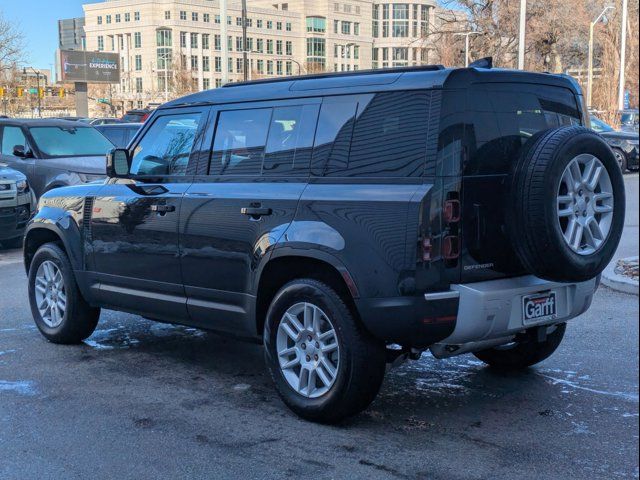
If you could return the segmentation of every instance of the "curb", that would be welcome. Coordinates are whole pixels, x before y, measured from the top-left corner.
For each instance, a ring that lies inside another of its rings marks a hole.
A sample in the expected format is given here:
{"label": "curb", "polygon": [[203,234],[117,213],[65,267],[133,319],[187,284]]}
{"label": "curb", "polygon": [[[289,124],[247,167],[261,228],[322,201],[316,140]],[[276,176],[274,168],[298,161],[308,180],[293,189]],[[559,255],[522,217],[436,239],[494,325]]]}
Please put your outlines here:
{"label": "curb", "polygon": [[[609,264],[602,274],[602,284],[615,291],[635,295],[639,295],[639,283],[630,279],[625,276],[617,274],[615,270],[618,260],[615,260]],[[631,257],[623,260],[637,259],[639,257]]]}

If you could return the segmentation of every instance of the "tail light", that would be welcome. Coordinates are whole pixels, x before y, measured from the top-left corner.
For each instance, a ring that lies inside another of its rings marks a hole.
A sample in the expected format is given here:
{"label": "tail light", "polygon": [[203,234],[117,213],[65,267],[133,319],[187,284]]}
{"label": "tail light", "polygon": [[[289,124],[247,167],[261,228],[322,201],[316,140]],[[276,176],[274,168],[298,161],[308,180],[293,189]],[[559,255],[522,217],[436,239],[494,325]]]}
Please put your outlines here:
{"label": "tail light", "polygon": [[426,262],[431,262],[432,244],[431,239],[427,237],[428,238],[423,238],[421,242],[421,261]]}
{"label": "tail light", "polygon": [[453,260],[459,258],[460,254],[460,236],[448,236],[443,239],[442,251],[443,257],[447,260]]}

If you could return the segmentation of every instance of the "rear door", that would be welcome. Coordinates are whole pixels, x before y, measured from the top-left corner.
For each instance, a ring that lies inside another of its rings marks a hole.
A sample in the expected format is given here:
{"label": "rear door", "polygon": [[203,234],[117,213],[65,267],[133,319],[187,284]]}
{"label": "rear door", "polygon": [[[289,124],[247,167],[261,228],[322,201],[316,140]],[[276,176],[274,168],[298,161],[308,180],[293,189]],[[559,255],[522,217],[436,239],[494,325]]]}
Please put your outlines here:
{"label": "rear door", "polygon": [[282,235],[294,217],[300,196],[307,185],[310,161],[320,101],[312,99],[220,107],[212,112],[212,127],[205,140],[211,151],[194,183],[186,193],[180,221],[181,243],[181,262],[190,315],[193,321],[213,329],[251,333],[255,326],[246,324],[247,314],[253,304],[254,274],[262,258]]}
{"label": "rear door", "polygon": [[477,84],[467,91],[466,96],[469,123],[465,127],[466,155],[462,166],[463,180],[462,188],[463,204],[463,240],[461,282],[473,282],[513,276],[523,274],[523,270],[514,252],[506,231],[505,216],[508,204],[508,184],[510,170],[513,164],[520,156],[524,145],[538,132],[563,125],[579,125],[583,121],[576,97],[571,90],[560,87],[546,85],[494,83],[490,84]]}

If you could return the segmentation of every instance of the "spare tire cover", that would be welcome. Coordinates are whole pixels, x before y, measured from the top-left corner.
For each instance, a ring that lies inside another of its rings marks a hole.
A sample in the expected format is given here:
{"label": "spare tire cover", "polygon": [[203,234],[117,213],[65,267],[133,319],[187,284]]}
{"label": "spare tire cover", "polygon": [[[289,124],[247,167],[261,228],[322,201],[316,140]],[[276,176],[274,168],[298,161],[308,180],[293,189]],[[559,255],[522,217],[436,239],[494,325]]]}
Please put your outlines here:
{"label": "spare tire cover", "polygon": [[625,212],[625,194],[623,177],[612,150],[598,134],[583,127],[575,126],[555,128],[538,133],[527,142],[521,156],[512,167],[507,209],[507,226],[511,242],[521,262],[530,273],[548,280],[562,282],[586,281],[599,275],[610,262],[618,246],[623,229]]}

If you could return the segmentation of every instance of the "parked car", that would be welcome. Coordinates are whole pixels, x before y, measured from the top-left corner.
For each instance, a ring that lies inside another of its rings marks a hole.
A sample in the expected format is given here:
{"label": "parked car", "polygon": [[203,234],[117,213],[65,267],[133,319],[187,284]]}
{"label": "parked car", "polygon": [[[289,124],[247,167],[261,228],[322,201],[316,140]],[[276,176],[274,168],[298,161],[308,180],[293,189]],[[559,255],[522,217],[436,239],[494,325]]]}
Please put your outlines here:
{"label": "parked car", "polygon": [[600,119],[591,114],[591,127],[603,137],[612,149],[622,172],[629,170],[638,170],[639,166],[639,135],[637,132],[625,131],[617,131]]}
{"label": "parked car", "polygon": [[475,68],[424,67],[291,78],[241,84],[199,93],[168,103],[156,110],[127,149],[116,149],[107,156],[108,183],[48,191],[27,231],[24,255],[29,278],[29,296],[36,325],[49,341],[65,344],[81,342],[94,332],[102,308],[123,310],[163,322],[184,324],[262,341],[267,364],[281,399],[297,414],[313,421],[334,422],[365,409],[379,392],[387,364],[418,357],[428,348],[437,359],[473,352],[481,361],[498,368],[525,368],[549,357],[562,342],[567,322],[586,311],[620,240],[625,212],[624,182],[611,148],[587,124],[580,87],[567,76]]}
{"label": "parked car", "polygon": [[144,123],[153,112],[149,109],[139,109],[127,111],[121,120],[126,123]]}
{"label": "parked car", "polygon": [[18,248],[22,246],[22,240],[25,229],[33,211],[35,210],[35,198],[24,175],[17,171],[9,168],[0,163],[0,243],[3,247],[10,248]]}
{"label": "parked car", "polygon": [[89,119],[86,119],[89,121],[85,122],[93,126],[95,126],[117,124],[123,123],[122,120],[115,118],[93,118]]}
{"label": "parked car", "polygon": [[639,113],[638,109],[627,109],[619,112],[620,124],[623,131],[639,132]]}
{"label": "parked car", "polygon": [[82,123],[63,120],[45,119],[28,120],[24,119],[1,119],[0,124],[0,162],[26,175],[30,186],[38,198],[45,192],[58,187],[87,183],[106,178],[105,155],[114,145],[92,127]]}
{"label": "parked car", "polygon": [[139,123],[121,123],[115,124],[101,125],[94,127],[116,146],[116,147],[123,148],[127,147],[138,131],[139,131],[143,124]]}

